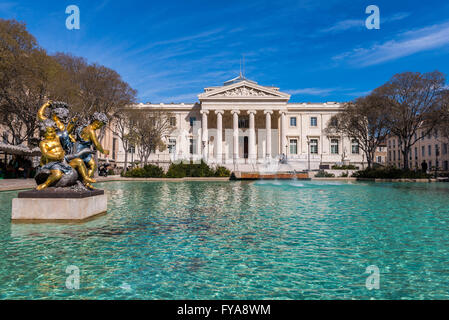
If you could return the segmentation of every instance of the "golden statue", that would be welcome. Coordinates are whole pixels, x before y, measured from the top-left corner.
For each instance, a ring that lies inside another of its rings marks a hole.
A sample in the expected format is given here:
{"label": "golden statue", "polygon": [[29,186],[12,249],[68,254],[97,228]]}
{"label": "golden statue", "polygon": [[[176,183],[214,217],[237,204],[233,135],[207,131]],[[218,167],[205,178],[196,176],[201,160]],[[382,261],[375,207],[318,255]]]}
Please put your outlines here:
{"label": "golden statue", "polygon": [[[96,182],[92,177],[96,166],[91,155],[96,152],[90,148],[90,144],[87,148],[87,141],[81,141],[81,147],[74,148],[75,139],[70,134],[75,127],[76,119],[72,119],[69,124],[69,112],[67,104],[59,102],[55,102],[49,101],[40,108],[38,114],[38,118],[42,121],[40,126],[44,137],[40,144],[40,148],[42,153],[40,167],[35,178],[38,183],[37,190],[41,190],[51,186],[60,187],[68,187],[76,185],[79,175],[85,187],[89,189],[95,188],[90,184]],[[98,142],[95,133],[96,129],[107,123],[107,117],[103,114],[95,115],[98,119],[93,121],[90,125],[84,127],[80,130],[82,138],[84,131],[89,132],[93,131],[93,136],[89,135],[90,140],[102,152],[106,153]],[[45,110],[50,107],[51,109],[51,120],[45,116]],[[93,172],[88,171],[85,163],[87,158],[89,158],[88,164]],[[76,153],[72,152],[76,149]]]}
{"label": "golden statue", "polygon": [[78,119],[74,118],[69,121],[69,113],[68,104],[61,102],[54,102],[50,100],[41,107],[38,112],[38,118],[40,121],[44,121],[48,119],[45,115],[45,111],[50,107],[51,109],[51,118],[55,123],[58,130],[57,134],[66,153],[72,153],[73,149],[73,145],[76,141],[74,137],[71,134],[71,133],[75,127],[76,120]]}
{"label": "golden statue", "polygon": [[65,186],[68,184],[76,183],[78,176],[74,174],[73,170],[76,170],[81,177],[85,186],[90,189],[93,189],[92,183],[96,182],[87,175],[87,170],[83,161],[79,158],[72,158],[68,164],[67,161],[71,156],[66,156],[65,152],[56,133],[56,125],[51,119],[44,122],[45,130],[44,137],[39,146],[42,153],[39,172],[35,178],[45,173],[46,169],[50,171],[50,174],[45,181],[37,186],[38,191],[57,184],[64,176],[68,177],[61,187]]}
{"label": "golden statue", "polygon": [[[96,130],[100,129],[108,123],[108,119],[104,113],[95,112],[92,117],[90,123],[80,127],[76,131],[77,142],[76,149],[76,153],[82,152],[84,150],[91,150],[92,146],[94,146],[96,150],[106,155],[109,155],[109,150],[105,150],[101,145],[98,139],[96,134]],[[95,160],[92,154],[86,154],[81,157],[85,164],[88,169],[88,175],[92,178],[97,167]]]}

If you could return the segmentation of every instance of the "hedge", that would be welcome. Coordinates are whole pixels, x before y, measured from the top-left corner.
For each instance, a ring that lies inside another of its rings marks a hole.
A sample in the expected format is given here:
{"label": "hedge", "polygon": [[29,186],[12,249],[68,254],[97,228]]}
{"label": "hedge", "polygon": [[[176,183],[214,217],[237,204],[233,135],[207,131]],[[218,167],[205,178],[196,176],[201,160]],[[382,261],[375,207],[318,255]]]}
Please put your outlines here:
{"label": "hedge", "polygon": [[154,165],[148,164],[150,165],[146,165],[142,168],[135,168],[127,171],[126,173],[122,173],[123,178],[124,177],[128,177],[149,178],[160,178],[164,177],[164,170],[160,167],[156,165]]}
{"label": "hedge", "polygon": [[205,162],[201,161],[202,162],[198,164],[190,163],[184,163],[174,164],[176,163],[171,164],[166,174],[166,177],[171,178],[196,177],[230,177],[230,171],[224,167],[218,166],[215,170],[207,165]]}
{"label": "hedge", "polygon": [[197,164],[191,163],[180,163],[178,164],[172,163],[168,169],[167,173],[164,173],[164,170],[160,167],[156,165],[147,165],[142,168],[135,168],[130,170],[125,173],[121,173],[123,177],[150,178],[173,178],[196,177],[230,177],[231,174],[229,170],[224,167],[219,166],[215,169],[208,166],[205,162],[201,161],[202,162]]}
{"label": "hedge", "polygon": [[430,175],[424,172],[420,171],[416,171],[399,169],[394,167],[388,167],[386,168],[369,168],[362,170],[353,173],[352,177],[359,178],[387,179],[421,179],[430,178]]}

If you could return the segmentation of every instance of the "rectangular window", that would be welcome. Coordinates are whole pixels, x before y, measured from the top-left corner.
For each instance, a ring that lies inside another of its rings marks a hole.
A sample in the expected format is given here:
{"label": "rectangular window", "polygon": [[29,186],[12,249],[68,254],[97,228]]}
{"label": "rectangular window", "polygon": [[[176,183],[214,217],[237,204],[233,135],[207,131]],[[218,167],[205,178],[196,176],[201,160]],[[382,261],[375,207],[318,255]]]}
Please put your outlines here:
{"label": "rectangular window", "polygon": [[395,148],[395,139],[393,139],[393,148]]}
{"label": "rectangular window", "polygon": [[433,161],[429,160],[429,166],[428,164],[429,170],[432,166],[432,162]]}
{"label": "rectangular window", "polygon": [[312,127],[316,127],[317,125],[317,117],[311,117],[310,120],[310,124]]}
{"label": "rectangular window", "polygon": [[418,159],[418,149],[419,148],[415,147],[415,160]]}
{"label": "rectangular window", "polygon": [[430,157],[432,153],[431,149],[432,149],[430,144],[429,146],[428,144],[428,154]]}
{"label": "rectangular window", "polygon": [[337,139],[331,139],[331,154],[339,154],[339,140]]}
{"label": "rectangular window", "polygon": [[396,151],[393,151],[393,161],[396,161]]}
{"label": "rectangular window", "polygon": [[249,116],[241,116],[240,118],[239,116],[238,124],[238,128],[249,128]]}
{"label": "rectangular window", "polygon": [[297,154],[297,139],[290,139],[290,154]]}
{"label": "rectangular window", "polygon": [[391,151],[388,151],[388,160],[391,161]]}
{"label": "rectangular window", "polygon": [[313,154],[318,154],[318,139],[311,139],[310,142],[310,153]]}
{"label": "rectangular window", "polygon": [[290,117],[290,126],[292,127],[296,127],[297,125],[297,118],[295,117]]}
{"label": "rectangular window", "polygon": [[443,155],[446,155],[448,152],[448,144],[446,143],[444,143],[442,149],[443,149],[442,151]]}
{"label": "rectangular window", "polygon": [[382,158],[383,157],[379,156],[378,155],[377,160],[378,163],[382,163]]}
{"label": "rectangular window", "polygon": [[423,150],[421,150],[422,152],[422,157],[426,156],[425,155],[425,148],[423,145],[421,149]]}
{"label": "rectangular window", "polygon": [[190,142],[190,154],[196,154],[196,139],[192,139],[191,137]]}
{"label": "rectangular window", "polygon": [[169,139],[168,148],[170,154],[176,154],[176,139]]}
{"label": "rectangular window", "polygon": [[190,117],[189,122],[190,120],[190,127],[193,127],[194,125],[195,120],[196,122],[196,117]]}
{"label": "rectangular window", "polygon": [[351,144],[351,150],[352,154],[359,154],[359,144],[357,139],[352,139]]}
{"label": "rectangular window", "polygon": [[170,117],[170,126],[174,126],[172,127],[176,126],[176,117]]}
{"label": "rectangular window", "polygon": [[443,169],[443,170],[448,171],[449,169],[449,164],[447,160],[445,162],[444,160]]}
{"label": "rectangular window", "polygon": [[438,156],[439,156],[439,146],[437,143],[435,146],[435,155]]}

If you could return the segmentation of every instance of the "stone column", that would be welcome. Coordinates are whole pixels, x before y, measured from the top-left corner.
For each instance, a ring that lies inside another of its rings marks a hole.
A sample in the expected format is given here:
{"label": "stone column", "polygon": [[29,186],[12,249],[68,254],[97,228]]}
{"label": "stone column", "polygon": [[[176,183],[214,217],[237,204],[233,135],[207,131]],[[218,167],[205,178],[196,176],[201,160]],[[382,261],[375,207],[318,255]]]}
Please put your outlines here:
{"label": "stone column", "polygon": [[286,113],[285,111],[281,111],[281,142],[280,147],[281,145],[281,150],[280,154],[284,154],[287,156],[286,152],[287,140],[286,136],[287,132],[286,121]]}
{"label": "stone column", "polygon": [[238,116],[240,112],[241,111],[236,110],[232,110],[231,112],[233,116],[233,157],[234,163],[237,162],[237,161],[239,157],[239,135],[238,120]]}
{"label": "stone column", "polygon": [[209,142],[208,135],[208,123],[207,125],[209,111],[207,110],[201,110],[202,118],[202,136],[201,140],[202,144],[202,153],[203,159],[206,163],[208,159],[208,140]]}
{"label": "stone column", "polygon": [[271,116],[273,112],[272,110],[265,110],[264,113],[266,117],[266,158],[271,158],[271,148],[272,144],[271,139]]}
{"label": "stone column", "polygon": [[249,153],[248,157],[250,161],[253,161],[257,159],[257,156],[255,150],[256,150],[255,131],[255,117],[256,111],[254,110],[250,110],[249,112],[248,110],[249,116],[249,130],[248,149],[248,153]]}
{"label": "stone column", "polygon": [[224,111],[222,110],[216,110],[215,112],[217,116],[217,126],[216,145],[216,153],[217,161],[218,163],[222,163],[223,159],[222,142],[222,118]]}

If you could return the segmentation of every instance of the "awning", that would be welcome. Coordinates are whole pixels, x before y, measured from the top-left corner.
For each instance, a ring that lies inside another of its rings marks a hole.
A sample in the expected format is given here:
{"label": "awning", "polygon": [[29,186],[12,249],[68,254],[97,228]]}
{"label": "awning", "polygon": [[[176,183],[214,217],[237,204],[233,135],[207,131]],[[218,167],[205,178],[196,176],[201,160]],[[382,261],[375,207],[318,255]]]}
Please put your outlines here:
{"label": "awning", "polygon": [[25,156],[40,156],[41,152],[39,148],[37,147],[30,149],[29,147],[21,145],[18,146],[14,145],[7,144],[0,142],[0,150],[12,155]]}

